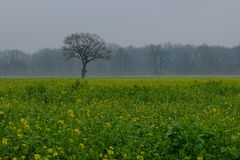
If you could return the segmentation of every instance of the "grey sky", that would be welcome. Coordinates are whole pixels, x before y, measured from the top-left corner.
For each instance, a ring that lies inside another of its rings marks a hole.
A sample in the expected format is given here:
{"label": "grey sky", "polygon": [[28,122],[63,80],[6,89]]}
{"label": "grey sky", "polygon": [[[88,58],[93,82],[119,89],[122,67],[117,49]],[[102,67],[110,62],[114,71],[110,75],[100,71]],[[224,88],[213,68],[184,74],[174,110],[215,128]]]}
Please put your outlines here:
{"label": "grey sky", "polygon": [[65,36],[73,32],[89,32],[96,33],[102,37],[108,42],[113,42],[124,46],[131,45],[141,46],[152,43],[162,43],[167,42],[187,44],[186,43],[197,45],[205,43],[212,45],[217,45],[232,46],[240,44],[240,23],[239,19],[240,13],[240,0],[0,0],[0,49],[21,49],[28,52],[32,52],[44,47],[56,48],[61,47],[63,39]]}

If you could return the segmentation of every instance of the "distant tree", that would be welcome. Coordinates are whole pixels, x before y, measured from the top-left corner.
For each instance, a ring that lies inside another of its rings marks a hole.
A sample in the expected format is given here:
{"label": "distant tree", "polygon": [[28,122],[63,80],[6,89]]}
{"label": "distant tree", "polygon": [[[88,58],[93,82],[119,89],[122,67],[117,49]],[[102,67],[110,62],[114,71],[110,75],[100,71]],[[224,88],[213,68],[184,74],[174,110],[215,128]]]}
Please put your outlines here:
{"label": "distant tree", "polygon": [[133,59],[131,54],[127,52],[127,48],[120,47],[116,50],[115,51],[112,60],[112,66],[111,64],[112,72],[115,74],[122,75],[131,73],[131,72],[133,69]]}
{"label": "distant tree", "polygon": [[[39,75],[60,75],[62,70],[63,70],[63,62],[66,61],[65,56],[64,58],[60,49],[55,49],[45,48],[39,50],[33,54],[32,55],[31,66],[32,64],[31,71],[32,69],[32,74]],[[54,61],[55,63],[52,62]]]}
{"label": "distant tree", "polygon": [[96,34],[86,33],[74,33],[69,36],[67,36],[64,40],[64,44],[63,48],[64,54],[67,58],[77,58],[81,60],[82,66],[82,70],[81,77],[84,78],[86,74],[87,70],[86,68],[88,63],[96,59],[110,59],[111,57],[111,51],[109,47],[107,47],[105,41],[97,35]]}
{"label": "distant tree", "polygon": [[200,45],[202,46],[198,46],[196,50],[195,59],[198,69],[198,73],[203,74],[211,74],[215,72],[215,69],[216,67],[219,68],[217,64],[218,63],[217,61],[219,56],[217,52],[216,56],[213,51],[213,47],[211,47],[207,45]]}
{"label": "distant tree", "polygon": [[147,47],[147,58],[149,63],[154,70],[155,74],[158,75],[162,74],[162,71],[165,64],[166,66],[166,64],[168,60],[168,56],[166,48],[163,48],[162,45],[151,45]]}
{"label": "distant tree", "polygon": [[7,75],[26,75],[27,73],[28,68],[29,64],[30,55],[20,50],[6,50],[2,52],[0,56],[0,74]]}

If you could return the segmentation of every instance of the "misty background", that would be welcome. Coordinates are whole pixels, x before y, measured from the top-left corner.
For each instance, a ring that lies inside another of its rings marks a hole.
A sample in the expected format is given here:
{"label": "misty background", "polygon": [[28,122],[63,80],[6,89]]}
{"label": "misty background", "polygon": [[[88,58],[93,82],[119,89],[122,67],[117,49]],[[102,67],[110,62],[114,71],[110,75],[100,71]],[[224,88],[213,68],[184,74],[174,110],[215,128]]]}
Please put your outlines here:
{"label": "misty background", "polygon": [[[108,42],[114,52],[111,61],[96,60],[88,66],[88,75],[162,75],[217,74],[240,74],[240,21],[237,19],[240,14],[240,0],[203,0],[199,1],[187,0],[173,0],[169,1],[165,0],[123,0],[119,1],[109,0],[34,0],[9,0],[0,2],[0,75],[80,75],[81,65],[77,59],[66,60],[60,49],[63,44],[63,39],[68,35],[75,32],[86,32],[95,33],[99,35]],[[155,50],[159,50],[158,58],[154,53]]]}

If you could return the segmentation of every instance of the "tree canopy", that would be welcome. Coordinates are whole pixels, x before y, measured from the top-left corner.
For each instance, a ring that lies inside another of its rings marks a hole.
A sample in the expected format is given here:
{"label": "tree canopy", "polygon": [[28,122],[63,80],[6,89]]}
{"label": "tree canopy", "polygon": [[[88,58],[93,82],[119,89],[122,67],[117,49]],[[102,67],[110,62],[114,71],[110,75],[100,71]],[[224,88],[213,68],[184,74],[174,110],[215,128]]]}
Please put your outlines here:
{"label": "tree canopy", "polygon": [[82,64],[82,78],[85,78],[85,75],[87,71],[86,68],[87,64],[92,61],[96,59],[110,59],[111,57],[111,51],[109,47],[108,48],[104,40],[99,36],[95,34],[87,33],[73,33],[65,38],[64,41],[64,47],[63,45],[64,55],[68,58],[77,58],[81,60]]}

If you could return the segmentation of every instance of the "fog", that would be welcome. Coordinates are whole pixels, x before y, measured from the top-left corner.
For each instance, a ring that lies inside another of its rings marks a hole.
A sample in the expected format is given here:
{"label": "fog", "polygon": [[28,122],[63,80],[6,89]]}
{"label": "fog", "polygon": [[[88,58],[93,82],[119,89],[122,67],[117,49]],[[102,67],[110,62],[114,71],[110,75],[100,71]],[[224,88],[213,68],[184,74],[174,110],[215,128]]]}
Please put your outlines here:
{"label": "fog", "polygon": [[120,1],[112,0],[22,0],[0,0],[0,50],[9,49],[19,49],[29,53],[37,51],[38,49],[47,47],[52,48],[61,48],[64,37],[73,32],[88,32],[95,33],[104,38],[107,42],[116,43],[122,46],[133,45],[137,47],[149,44],[155,44],[168,42],[175,43],[199,45],[203,44],[218,45],[229,47],[235,46],[240,44],[240,21],[237,19],[240,14],[240,0],[180,0],[122,0]]}

